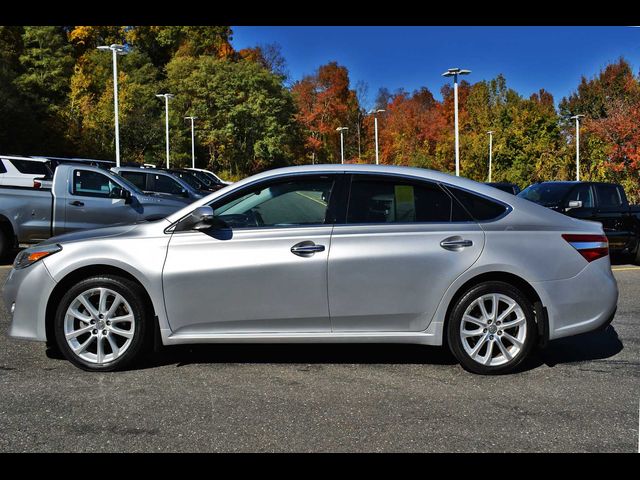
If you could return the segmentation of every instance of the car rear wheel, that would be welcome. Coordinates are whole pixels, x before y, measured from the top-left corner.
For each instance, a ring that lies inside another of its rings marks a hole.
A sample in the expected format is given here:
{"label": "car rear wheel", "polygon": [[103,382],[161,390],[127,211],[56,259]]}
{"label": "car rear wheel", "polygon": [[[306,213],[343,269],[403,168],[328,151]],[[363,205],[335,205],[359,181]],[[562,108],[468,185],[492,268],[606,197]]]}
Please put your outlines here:
{"label": "car rear wheel", "polygon": [[448,342],[451,350],[464,368],[472,372],[482,374],[502,374],[512,372],[526,359],[535,343],[537,330],[535,323],[533,305],[520,290],[504,282],[490,281],[473,287],[460,297],[453,309],[447,328]]}
{"label": "car rear wheel", "polygon": [[115,276],[105,275],[92,277],[81,281],[69,290],[61,300],[55,318],[55,334],[57,343],[64,356],[78,367],[90,371],[111,371],[124,368],[140,356],[149,343],[149,335],[152,329],[148,309],[145,304],[142,288],[137,284],[127,279]]}

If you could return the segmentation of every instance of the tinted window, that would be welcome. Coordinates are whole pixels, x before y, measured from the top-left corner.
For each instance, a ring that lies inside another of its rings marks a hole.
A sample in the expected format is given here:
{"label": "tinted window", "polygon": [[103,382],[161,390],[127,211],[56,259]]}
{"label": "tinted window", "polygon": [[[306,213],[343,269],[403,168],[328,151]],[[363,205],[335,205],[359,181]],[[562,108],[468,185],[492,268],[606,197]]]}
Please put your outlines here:
{"label": "tinted window", "polygon": [[572,191],[567,199],[567,205],[569,201],[581,201],[583,208],[594,208],[594,202],[593,193],[591,188],[589,184],[584,184],[576,187]]}
{"label": "tinted window", "polygon": [[74,170],[73,194],[75,195],[99,197],[110,197],[111,190],[119,185],[112,181],[107,176],[97,172],[81,170]]}
{"label": "tinted window", "polygon": [[618,207],[622,206],[622,201],[617,185],[595,185],[598,197],[599,207]]}
{"label": "tinted window", "polygon": [[0,160],[0,173],[6,173],[7,171],[5,166],[4,165],[2,160]]}
{"label": "tinted window", "polygon": [[532,185],[523,190],[518,196],[534,202],[544,206],[557,206],[573,186],[571,183],[542,183]]}
{"label": "tinted window", "polygon": [[196,177],[191,174],[183,172],[178,172],[175,174],[179,177],[189,185],[197,190],[201,190],[206,189],[202,182],[199,181]]}
{"label": "tinted window", "polygon": [[123,171],[118,173],[137,187],[142,190],[146,190],[146,174],[141,172],[133,172]]}
{"label": "tinted window", "polygon": [[283,181],[256,188],[251,189],[232,199],[212,204],[214,215],[223,220],[232,227],[269,227],[324,224],[326,220],[328,205],[334,182],[331,177],[316,177],[314,178]]}
{"label": "tinted window", "polygon": [[[502,215],[506,211],[506,207],[499,203],[490,200],[486,198],[458,188],[447,186],[447,187],[468,213],[477,221],[486,221],[494,219]],[[466,215],[454,210],[454,221],[463,221]],[[457,219],[456,215],[461,215]]]}
{"label": "tinted window", "polygon": [[43,176],[48,174],[49,170],[44,162],[12,159],[8,161],[10,161],[16,168],[20,173],[26,174],[30,174]]}
{"label": "tinted window", "polygon": [[391,178],[360,178],[356,175],[352,178],[347,215],[347,223],[396,223],[419,222],[450,222],[452,214],[452,198],[437,185],[424,182],[417,183]]}
{"label": "tinted window", "polygon": [[166,175],[158,174],[151,174],[152,182],[152,186],[151,190],[157,192],[173,194],[183,194],[184,189],[177,181],[170,177]]}

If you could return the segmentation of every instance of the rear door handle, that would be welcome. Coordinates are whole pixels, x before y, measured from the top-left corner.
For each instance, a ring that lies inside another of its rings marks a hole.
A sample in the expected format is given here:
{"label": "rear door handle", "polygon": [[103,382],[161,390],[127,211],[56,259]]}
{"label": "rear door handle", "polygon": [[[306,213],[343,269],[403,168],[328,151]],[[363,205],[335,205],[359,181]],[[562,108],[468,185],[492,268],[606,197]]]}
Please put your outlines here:
{"label": "rear door handle", "polygon": [[309,257],[313,255],[318,252],[321,252],[325,250],[325,245],[318,245],[310,241],[305,241],[297,244],[291,247],[291,252],[296,255],[304,257]]}
{"label": "rear door handle", "polygon": [[84,206],[84,203],[80,201],[74,201],[69,203],[71,204],[69,205],[76,206]]}
{"label": "rear door handle", "polygon": [[473,242],[470,240],[463,239],[460,237],[450,237],[440,242],[440,246],[445,249],[453,251],[459,251],[466,247],[469,247],[473,245]]}

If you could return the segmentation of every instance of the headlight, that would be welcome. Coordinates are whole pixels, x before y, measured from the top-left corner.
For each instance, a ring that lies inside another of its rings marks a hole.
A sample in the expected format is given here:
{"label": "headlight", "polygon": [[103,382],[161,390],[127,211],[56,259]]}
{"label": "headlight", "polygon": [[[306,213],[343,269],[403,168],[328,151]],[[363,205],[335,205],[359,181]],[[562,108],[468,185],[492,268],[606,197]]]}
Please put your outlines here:
{"label": "headlight", "polygon": [[14,269],[20,269],[28,267],[39,260],[62,250],[62,246],[58,244],[51,244],[53,245],[36,246],[28,248],[20,252],[15,259],[13,266]]}

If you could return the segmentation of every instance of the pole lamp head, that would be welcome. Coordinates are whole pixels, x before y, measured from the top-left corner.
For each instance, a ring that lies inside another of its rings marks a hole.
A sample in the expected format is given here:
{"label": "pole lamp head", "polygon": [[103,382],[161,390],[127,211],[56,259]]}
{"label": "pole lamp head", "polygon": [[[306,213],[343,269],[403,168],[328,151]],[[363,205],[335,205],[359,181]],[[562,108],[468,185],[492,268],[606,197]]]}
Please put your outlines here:
{"label": "pole lamp head", "polygon": [[384,109],[374,109],[369,111],[368,114],[374,114],[374,115],[378,113],[386,112],[386,110]]}
{"label": "pole lamp head", "polygon": [[454,68],[449,68],[447,71],[442,74],[442,76],[448,77],[452,76],[461,75],[466,75],[471,73],[471,71],[466,69]]}
{"label": "pole lamp head", "polygon": [[340,127],[336,128],[336,131],[340,131],[341,132],[343,130],[348,130],[348,127]]}
{"label": "pole lamp head", "polygon": [[585,117],[585,115],[583,114],[579,114],[572,116],[569,118],[579,121],[579,119]]}

